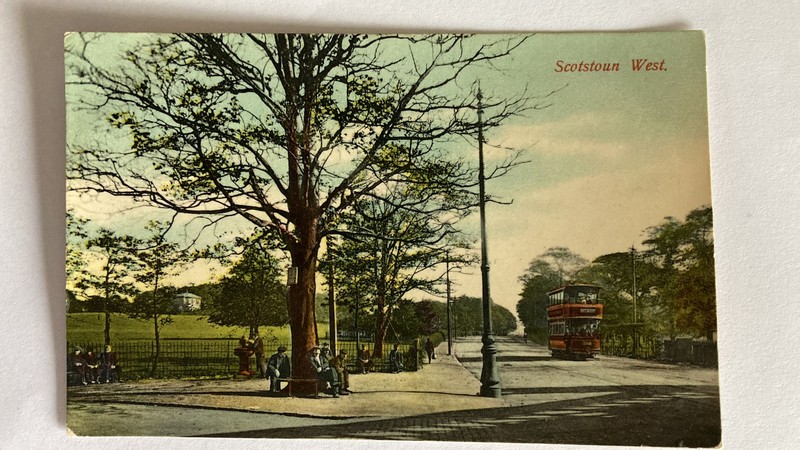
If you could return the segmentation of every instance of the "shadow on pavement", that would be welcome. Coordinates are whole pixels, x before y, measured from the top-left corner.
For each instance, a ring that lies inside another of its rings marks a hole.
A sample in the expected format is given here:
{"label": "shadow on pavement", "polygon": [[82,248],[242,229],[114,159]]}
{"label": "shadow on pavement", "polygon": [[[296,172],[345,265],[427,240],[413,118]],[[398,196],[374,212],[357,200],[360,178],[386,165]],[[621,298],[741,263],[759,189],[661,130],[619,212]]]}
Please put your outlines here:
{"label": "shadow on pavement", "polygon": [[629,386],[624,386],[613,384],[602,386],[572,386],[515,388],[511,387],[502,389],[503,395],[526,395],[549,394],[592,393],[602,392],[635,391],[645,394],[671,396],[691,396],[712,398],[716,400],[718,394],[718,390],[716,386],[700,386],[696,385],[688,386],[641,385]]}
{"label": "shadow on pavement", "polygon": [[[597,393],[594,397],[548,402],[530,405],[459,411],[388,419],[368,420],[334,426],[311,426],[299,428],[281,428],[206,435],[210,437],[356,439],[452,441],[459,442],[491,442],[605,445],[714,447],[720,443],[720,414],[717,402],[695,402],[683,397],[690,390],[704,393],[708,388],[695,386],[652,386],[652,390],[642,391],[640,386],[613,386],[571,388],[568,392]],[[527,393],[543,393],[542,390],[523,391]],[[651,419],[656,414],[659,420]]]}
{"label": "shadow on pavement", "polygon": [[[550,361],[554,361],[554,358],[547,356],[505,356],[500,355],[496,356],[496,362],[527,362]],[[482,362],[482,357],[473,357],[457,356],[457,359],[462,363],[475,363]]]}

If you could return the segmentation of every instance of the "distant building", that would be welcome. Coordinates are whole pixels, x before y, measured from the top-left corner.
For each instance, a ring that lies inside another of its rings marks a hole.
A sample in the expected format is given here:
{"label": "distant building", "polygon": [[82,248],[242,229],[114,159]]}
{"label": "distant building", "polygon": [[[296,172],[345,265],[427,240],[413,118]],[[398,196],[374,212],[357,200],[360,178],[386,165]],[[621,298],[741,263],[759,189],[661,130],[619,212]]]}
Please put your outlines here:
{"label": "distant building", "polygon": [[176,294],[173,298],[173,303],[177,311],[179,312],[198,311],[201,307],[201,297],[187,292]]}

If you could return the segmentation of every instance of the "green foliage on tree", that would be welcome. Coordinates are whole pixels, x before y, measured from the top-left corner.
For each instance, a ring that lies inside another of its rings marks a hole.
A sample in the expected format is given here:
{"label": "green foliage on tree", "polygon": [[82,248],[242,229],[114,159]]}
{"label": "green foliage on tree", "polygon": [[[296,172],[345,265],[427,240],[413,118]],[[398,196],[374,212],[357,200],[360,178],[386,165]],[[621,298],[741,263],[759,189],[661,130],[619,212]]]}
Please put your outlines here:
{"label": "green foliage on tree", "polygon": [[258,236],[246,243],[240,258],[235,262],[228,273],[219,283],[220,292],[210,309],[208,321],[220,325],[248,326],[250,333],[257,333],[260,326],[282,326],[287,324],[288,318],[286,290],[283,284],[284,275],[278,260],[271,254],[275,251],[266,239]]}
{"label": "green foliage on tree", "polygon": [[[331,253],[322,272],[330,282],[330,263],[334,264],[335,287],[340,303],[345,306],[370,311],[374,327],[374,354],[379,358],[383,353],[384,341],[394,324],[394,315],[399,305],[408,300],[406,296],[413,291],[440,294],[444,273],[435,269],[443,264],[451,246],[455,247],[459,233],[453,226],[460,210],[462,216],[467,214],[470,203],[470,196],[459,196],[428,183],[413,190],[403,190],[385,193],[382,199],[361,200],[355,203],[353,212],[343,217],[343,238]],[[411,304],[406,303],[407,317],[416,313]],[[446,172],[432,171],[428,175],[429,180]]]}
{"label": "green foliage on tree", "polygon": [[716,327],[716,306],[713,231],[713,214],[710,206],[705,206],[690,212],[683,222],[671,217],[666,218],[664,223],[648,229],[648,239],[643,242],[647,245],[645,254],[657,267],[657,275],[661,280],[658,301],[655,306],[665,315],[670,325],[670,335],[674,336],[678,333],[686,333],[711,339]]}
{"label": "green foliage on tree", "polygon": [[173,274],[188,261],[189,255],[175,243],[168,240],[165,236],[170,227],[169,223],[152,221],[144,228],[150,235],[139,243],[140,247],[136,255],[139,262],[139,270],[134,274],[134,278],[144,286],[149,287],[149,291],[138,297],[129,307],[127,312],[130,317],[152,321],[154,334],[155,351],[152,363],[152,372],[154,376],[157,371],[161,345],[160,332],[162,327],[172,323],[171,315],[174,311],[173,297],[177,291],[174,287],[165,285],[165,278]]}
{"label": "green foliage on tree", "polygon": [[[134,296],[138,291],[133,282],[132,275],[139,267],[136,252],[137,240],[130,236],[119,235],[112,231],[101,227],[97,232],[86,235],[81,256],[72,255],[68,265],[74,268],[79,265],[80,269],[74,284],[75,288],[86,302],[86,309],[104,313],[104,345],[110,345],[111,313],[121,310],[128,300]],[[100,270],[91,269],[90,264],[100,264]]]}
{"label": "green foliage on tree", "polygon": [[[474,297],[463,296],[452,299],[452,313],[455,324],[454,325],[456,335],[480,335],[483,331],[483,312],[482,299]],[[504,336],[516,329],[517,325],[516,318],[512,312],[500,305],[492,303],[492,318],[493,330],[496,335]]]}
{"label": "green foliage on tree", "polygon": [[[600,297],[604,305],[603,327],[610,329],[616,327],[629,328],[633,326],[642,333],[671,337],[684,334],[711,339],[716,327],[716,300],[715,296],[712,210],[708,205],[689,212],[684,221],[671,217],[665,218],[663,222],[646,230],[645,248],[640,253],[634,249],[600,256],[589,264],[565,248],[552,249],[535,259],[520,280],[523,284],[523,291],[516,310],[530,337],[544,342],[547,328],[547,292],[563,284],[562,279],[593,284],[602,287]],[[636,290],[634,294],[634,267]]]}
{"label": "green foliage on tree", "polygon": [[[317,258],[322,240],[337,229],[337,218],[358,200],[379,193],[388,180],[415,188],[439,179],[449,183],[451,192],[458,195],[474,186],[474,168],[450,156],[442,144],[456,136],[473,137],[477,129],[473,66],[492,67],[493,62],[510,54],[525,38],[515,37],[492,40],[481,36],[451,35],[388,36],[384,35],[201,34],[133,35],[73,33],[65,38],[67,95],[75,111],[92,111],[105,117],[109,139],[86,140],[85,135],[69,137],[68,177],[70,189],[131,198],[181,214],[211,217],[215,221],[235,216],[278,233],[298,272],[298,284],[290,288],[288,309],[292,333],[293,362],[300,376],[312,376],[302,357],[318,341],[314,325]],[[514,99],[483,99],[485,125],[489,128],[533,106],[524,95]],[[431,167],[446,167],[447,173],[432,175]]]}

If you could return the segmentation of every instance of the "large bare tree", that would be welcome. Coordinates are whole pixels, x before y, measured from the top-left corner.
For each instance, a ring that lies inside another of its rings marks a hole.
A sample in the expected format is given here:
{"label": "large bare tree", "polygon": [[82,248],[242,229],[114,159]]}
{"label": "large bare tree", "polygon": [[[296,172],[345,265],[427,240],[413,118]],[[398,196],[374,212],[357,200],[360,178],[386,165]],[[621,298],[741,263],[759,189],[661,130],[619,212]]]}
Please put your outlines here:
{"label": "large bare tree", "polygon": [[[232,34],[114,35],[73,34],[66,37],[67,96],[75,114],[98,114],[109,128],[100,140],[71,135],[68,141],[68,177],[70,189],[127,197],[182,214],[204,217],[212,224],[229,217],[242,217],[256,226],[277,231],[298,272],[298,284],[291,286],[289,305],[293,362],[299,376],[311,375],[304,356],[316,343],[314,308],[318,249],[326,236],[337,232],[336,218],[362,196],[376,193],[389,179],[394,183],[424,184],[432,165],[452,171],[453,191],[469,191],[473,183],[459,184],[474,167],[447,153],[460,138],[476,135],[476,67],[488,68],[519,46],[525,38],[452,35],[276,35]],[[492,127],[532,106],[522,86],[519,97],[501,99],[483,98],[484,126]]]}

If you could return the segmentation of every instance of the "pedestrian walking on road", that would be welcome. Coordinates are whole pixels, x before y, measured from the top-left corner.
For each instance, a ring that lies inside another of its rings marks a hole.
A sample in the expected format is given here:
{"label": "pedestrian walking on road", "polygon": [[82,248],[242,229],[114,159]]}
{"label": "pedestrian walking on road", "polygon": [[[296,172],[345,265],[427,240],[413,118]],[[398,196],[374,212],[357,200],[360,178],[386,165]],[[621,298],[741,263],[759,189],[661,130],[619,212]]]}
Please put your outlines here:
{"label": "pedestrian walking on road", "polygon": [[427,354],[429,365],[432,361],[432,359],[435,359],[435,348],[430,338],[427,338],[425,345],[425,350]]}

